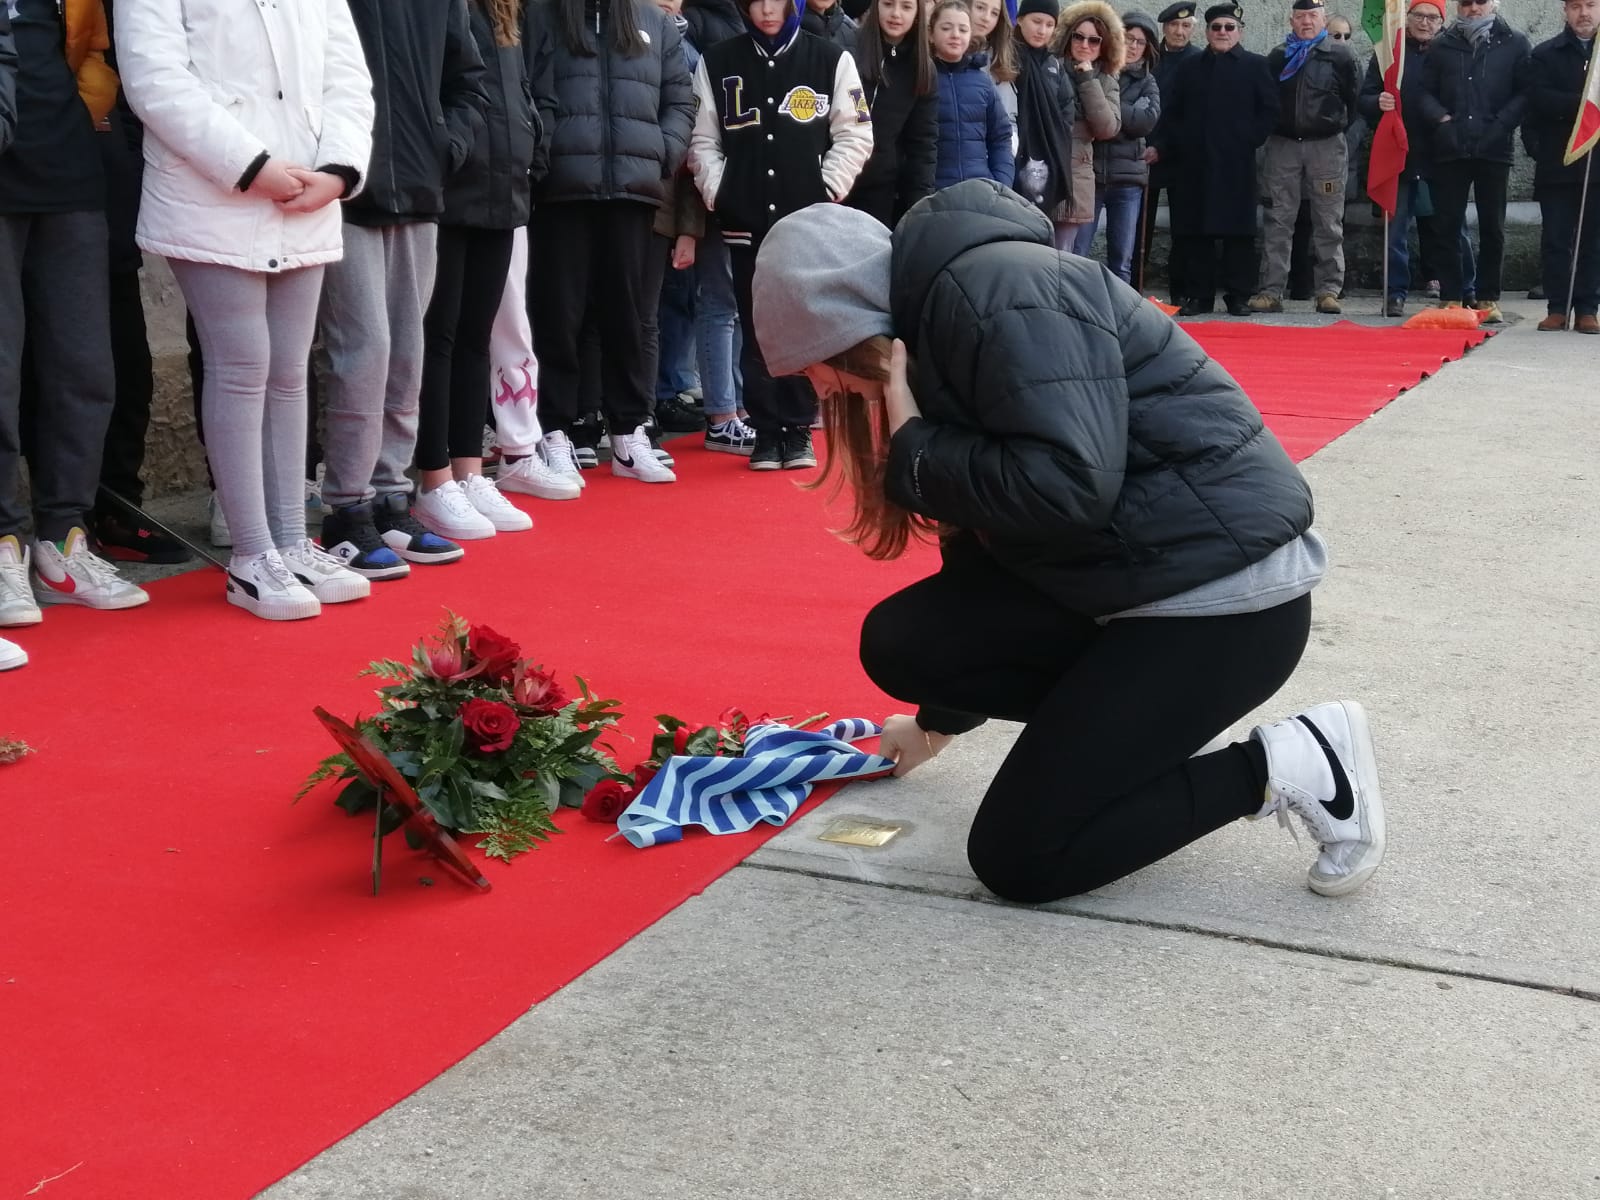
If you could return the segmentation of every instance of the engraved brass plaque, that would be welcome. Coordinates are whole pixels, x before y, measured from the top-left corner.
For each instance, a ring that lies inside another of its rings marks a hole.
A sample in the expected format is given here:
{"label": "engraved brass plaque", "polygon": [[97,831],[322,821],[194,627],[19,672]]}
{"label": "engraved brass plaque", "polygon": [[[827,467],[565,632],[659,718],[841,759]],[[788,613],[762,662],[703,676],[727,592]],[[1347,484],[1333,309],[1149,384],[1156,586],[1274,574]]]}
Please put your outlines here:
{"label": "engraved brass plaque", "polygon": [[867,848],[882,848],[906,829],[905,825],[883,822],[861,817],[841,817],[830,822],[817,839],[822,841]]}

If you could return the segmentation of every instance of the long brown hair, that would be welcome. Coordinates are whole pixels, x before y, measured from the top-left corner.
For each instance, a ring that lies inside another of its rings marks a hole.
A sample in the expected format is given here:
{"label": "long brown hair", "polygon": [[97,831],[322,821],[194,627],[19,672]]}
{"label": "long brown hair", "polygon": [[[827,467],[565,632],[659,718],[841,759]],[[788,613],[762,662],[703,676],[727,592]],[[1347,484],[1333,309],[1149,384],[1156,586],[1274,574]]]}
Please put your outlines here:
{"label": "long brown hair", "polygon": [[995,26],[987,38],[973,49],[986,49],[990,56],[989,75],[998,84],[1017,81],[1019,74],[1015,49],[1013,26],[1005,0],[999,0],[999,9]]}
{"label": "long brown hair", "polygon": [[[886,496],[885,482],[890,435],[886,405],[868,405],[858,393],[830,394],[819,399],[821,414],[829,448],[821,476],[806,488],[826,488],[830,503],[847,486],[853,495],[850,524],[833,532],[875,560],[891,560],[903,554],[912,540],[929,540],[938,532],[936,523],[897,505]],[[887,382],[891,344],[889,339],[875,335],[827,361],[827,365],[865,379]]]}
{"label": "long brown hair", "polygon": [[[898,46],[900,52],[915,56],[913,95],[924,96],[934,94],[937,84],[930,49],[926,6],[922,0],[915,0],[913,24]],[[879,0],[872,0],[859,26],[857,37],[857,57],[861,81],[875,93],[883,74],[883,62],[887,52],[879,21]]]}
{"label": "long brown hair", "polygon": [[477,0],[478,5],[489,17],[492,25],[497,46],[504,47],[517,46],[520,42],[520,27],[522,15],[522,0]]}
{"label": "long brown hair", "polygon": [[[625,57],[636,57],[645,52],[649,44],[640,31],[634,0],[599,0],[605,10],[612,48]],[[597,53],[586,19],[586,0],[553,0],[557,10],[557,22],[562,40],[568,52],[575,56],[596,57]]]}

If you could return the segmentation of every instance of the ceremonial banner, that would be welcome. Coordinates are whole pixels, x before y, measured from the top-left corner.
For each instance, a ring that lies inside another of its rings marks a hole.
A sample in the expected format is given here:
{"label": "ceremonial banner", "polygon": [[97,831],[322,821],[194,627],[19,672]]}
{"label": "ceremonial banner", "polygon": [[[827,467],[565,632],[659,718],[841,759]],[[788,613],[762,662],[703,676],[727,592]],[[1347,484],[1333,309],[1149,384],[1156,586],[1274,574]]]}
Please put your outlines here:
{"label": "ceremonial banner", "polygon": [[1373,44],[1386,92],[1394,97],[1396,107],[1382,114],[1374,134],[1368,173],[1367,189],[1369,197],[1391,218],[1396,210],[1399,180],[1410,148],[1402,116],[1401,97],[1405,42],[1405,0],[1365,0],[1362,16],[1363,27]]}

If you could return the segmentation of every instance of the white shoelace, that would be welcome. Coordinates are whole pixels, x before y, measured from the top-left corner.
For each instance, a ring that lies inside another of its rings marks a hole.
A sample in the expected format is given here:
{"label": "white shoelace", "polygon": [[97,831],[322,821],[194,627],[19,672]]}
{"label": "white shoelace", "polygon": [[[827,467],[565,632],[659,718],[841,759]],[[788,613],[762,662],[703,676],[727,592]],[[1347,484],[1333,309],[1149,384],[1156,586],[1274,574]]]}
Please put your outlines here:
{"label": "white shoelace", "polygon": [[121,578],[114,566],[85,548],[79,548],[74,554],[65,558],[66,564],[80,568],[94,585],[103,587],[121,583]]}
{"label": "white shoelace", "polygon": [[479,515],[460,486],[451,482],[436,489],[431,495],[442,502],[451,517],[470,519],[475,516]]}
{"label": "white shoelace", "polygon": [[326,575],[346,572],[343,561],[325,552],[309,538],[304,538],[288,549],[280,553],[280,558],[284,555],[292,556],[296,563],[316,572]]}
{"label": "white shoelace", "polygon": [[496,486],[483,476],[470,476],[463,484],[466,498],[475,511],[479,511],[483,508],[518,511],[505,498]]}
{"label": "white shoelace", "polygon": [[299,581],[288,568],[276,550],[271,550],[255,556],[250,560],[250,566],[257,575],[282,590],[300,586]]}
{"label": "white shoelace", "polygon": [[579,470],[571,441],[565,438],[546,437],[543,442],[547,463],[551,471],[560,474],[576,474]]}

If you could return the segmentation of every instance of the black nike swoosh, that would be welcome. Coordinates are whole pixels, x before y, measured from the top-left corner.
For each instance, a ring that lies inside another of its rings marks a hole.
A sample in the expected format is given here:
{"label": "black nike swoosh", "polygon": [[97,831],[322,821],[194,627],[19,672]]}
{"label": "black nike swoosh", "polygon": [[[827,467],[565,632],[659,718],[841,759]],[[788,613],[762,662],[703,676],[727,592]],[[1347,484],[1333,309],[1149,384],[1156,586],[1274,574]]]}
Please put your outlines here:
{"label": "black nike swoosh", "polygon": [[634,464],[632,459],[622,456],[619,452],[613,451],[613,459],[618,462],[626,468],[632,469]]}
{"label": "black nike swoosh", "polygon": [[1335,785],[1335,793],[1332,801],[1321,801],[1322,805],[1335,820],[1349,820],[1354,812],[1354,797],[1350,782],[1339,758],[1320,729],[1303,714],[1296,718],[1309,729],[1323,751],[1330,765]]}

